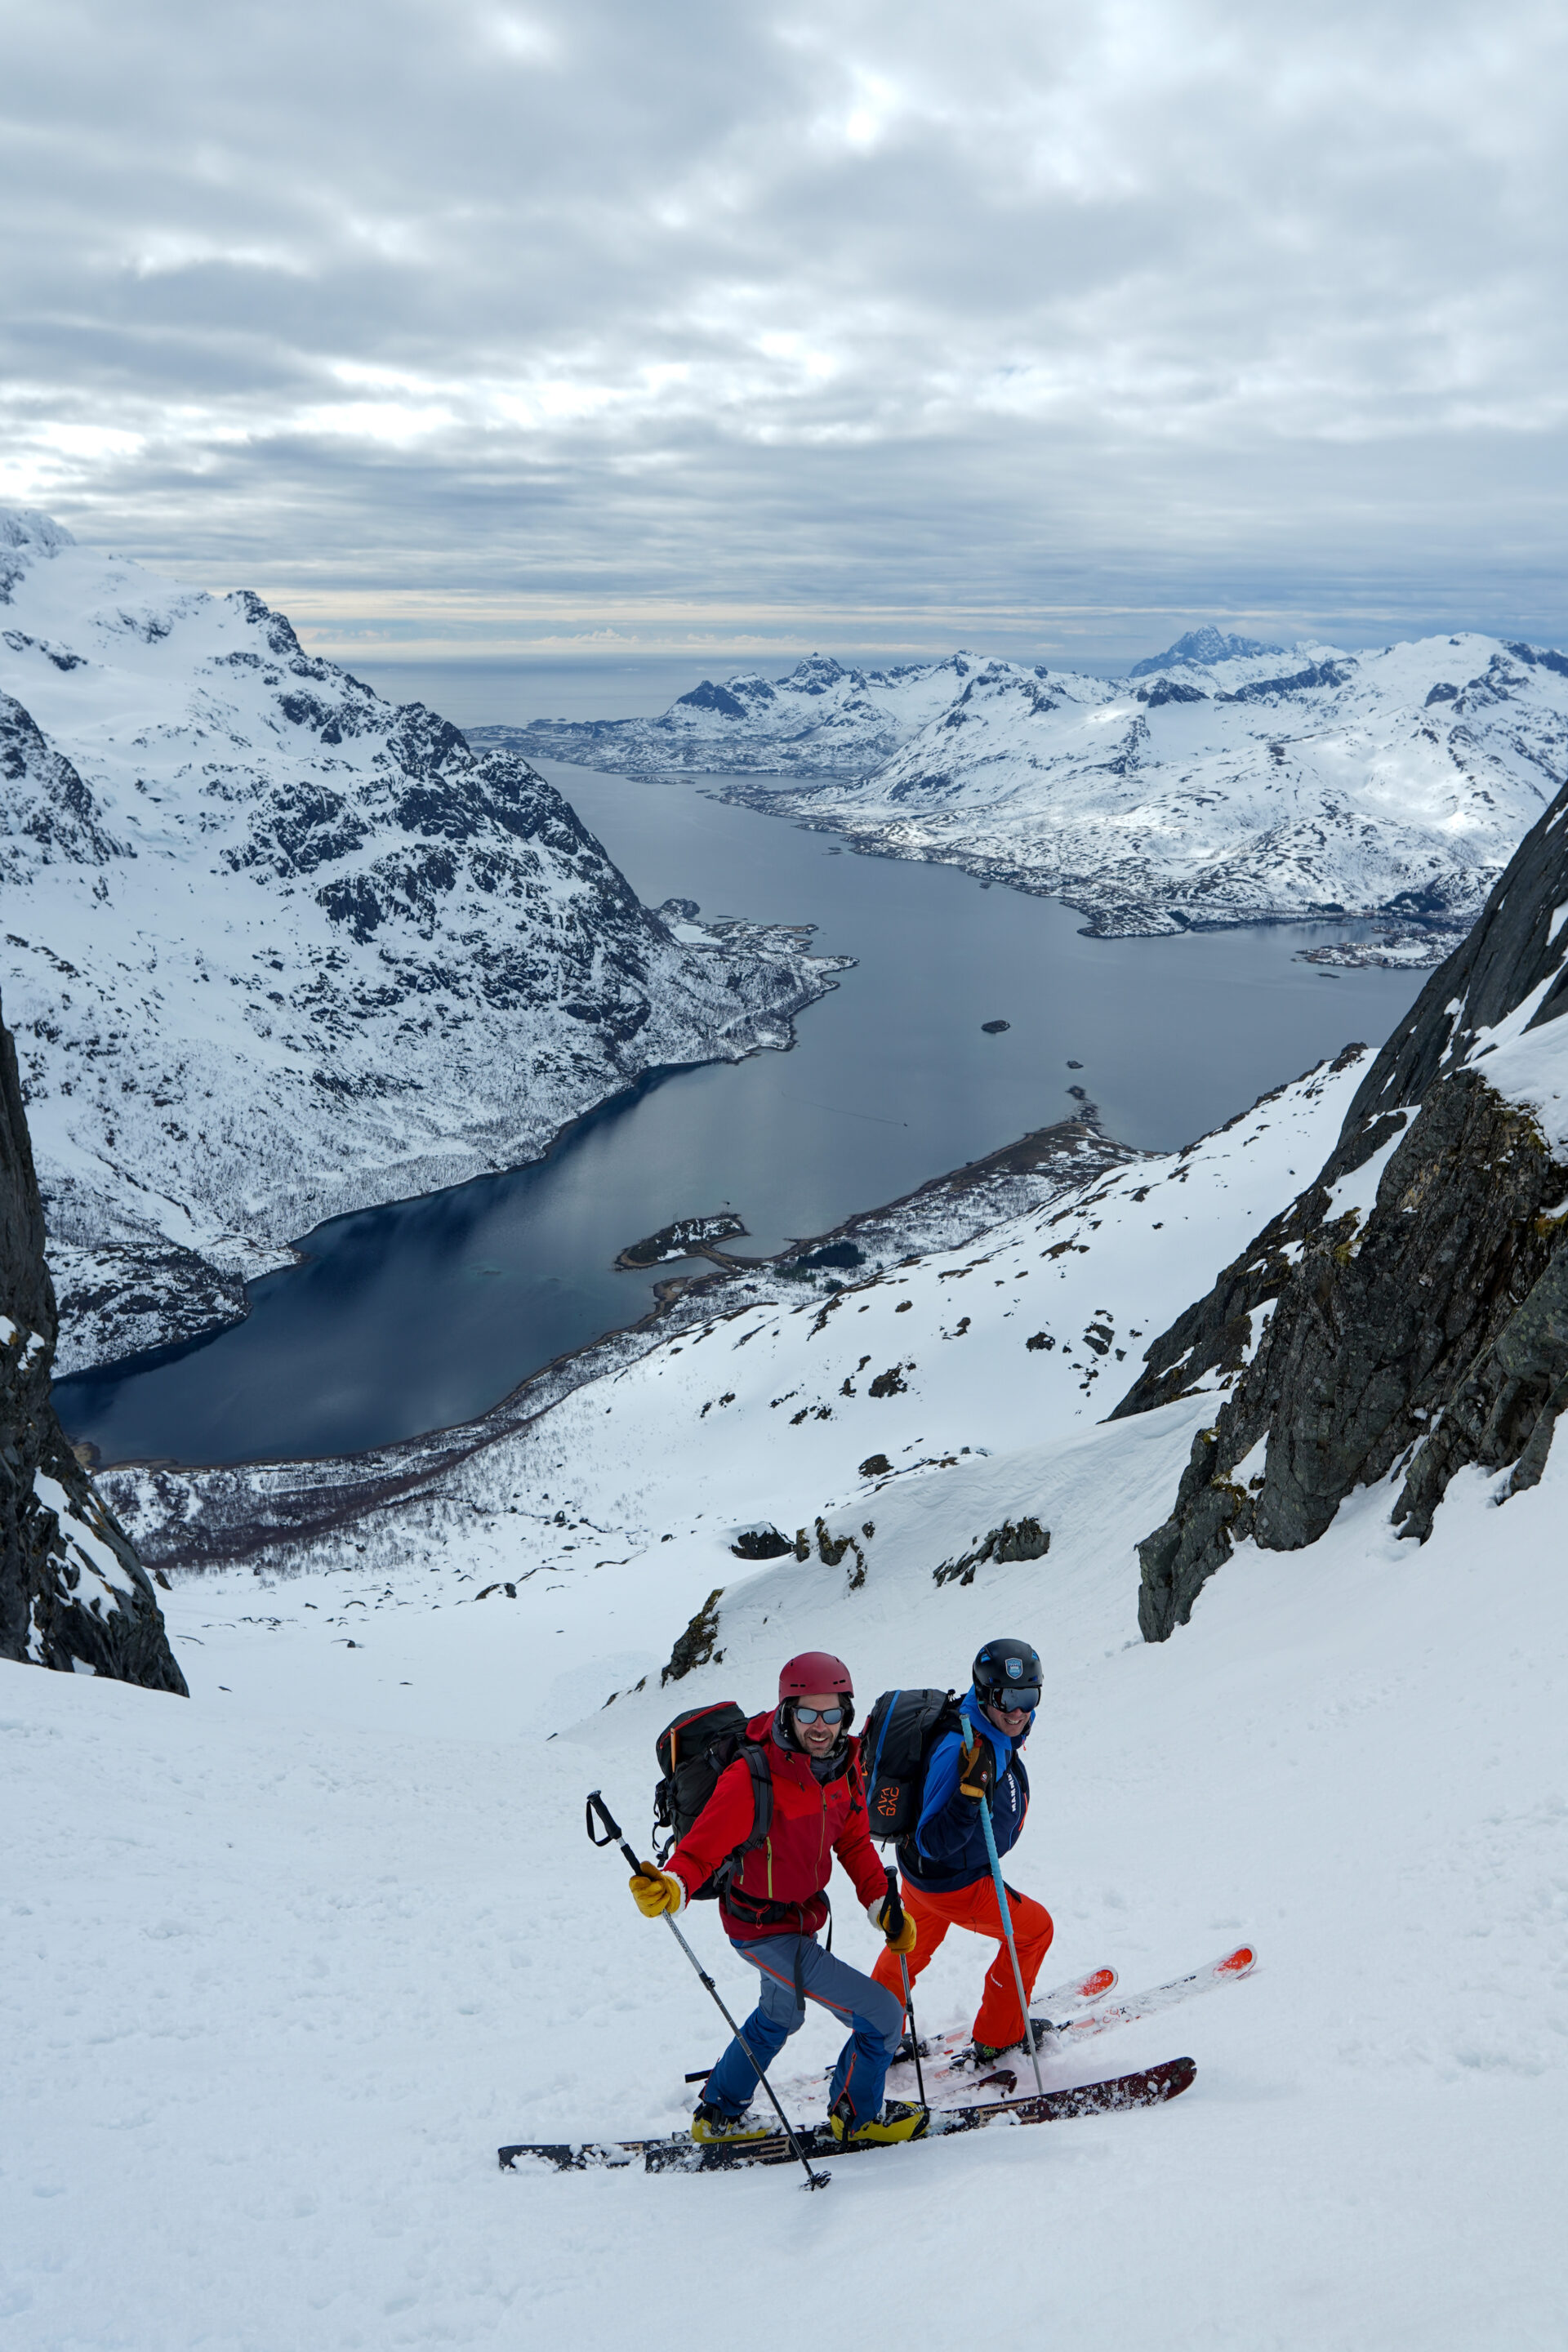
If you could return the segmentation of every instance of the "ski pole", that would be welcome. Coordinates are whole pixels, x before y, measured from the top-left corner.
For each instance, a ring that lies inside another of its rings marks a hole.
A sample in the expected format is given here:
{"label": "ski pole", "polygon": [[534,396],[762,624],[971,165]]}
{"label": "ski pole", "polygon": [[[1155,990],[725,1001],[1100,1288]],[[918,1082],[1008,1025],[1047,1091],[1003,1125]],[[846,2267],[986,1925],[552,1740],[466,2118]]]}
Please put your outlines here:
{"label": "ski pole", "polygon": [[[808,2186],[815,2189],[829,2184],[831,2175],[814,2170],[771,2084],[710,1977],[671,1916],[666,1912],[663,1919],[718,2008],[733,2036],[754,2070],[773,2107],[792,2151],[805,2170]],[[659,1876],[658,1869],[639,1860],[605,1803],[597,1789],[587,1796],[584,1822],[591,1843],[601,1847],[618,1841],[619,1850],[636,1874]],[[595,1835],[594,1822],[596,1813],[606,1832],[603,1838]]]}
{"label": "ski pole", "polygon": [[[910,1982],[907,1956],[900,1952],[900,1958],[902,1979],[906,2016],[915,2066],[920,2104],[929,2114],[929,2106],[925,2097],[917,2024],[913,2018],[910,1999]],[[901,1927],[904,1913],[894,1868],[887,1864],[889,1910],[897,1933]]]}
{"label": "ski pole", "polygon": [[[1005,1937],[1011,1961],[1023,2023],[1023,2042],[1028,2046],[1039,2095],[1044,2097],[1045,2088],[1028,2010],[995,1841],[989,1801],[983,1794],[980,1808],[985,1843]],[[977,1738],[966,1715],[961,1717],[967,1745],[973,1747]]]}

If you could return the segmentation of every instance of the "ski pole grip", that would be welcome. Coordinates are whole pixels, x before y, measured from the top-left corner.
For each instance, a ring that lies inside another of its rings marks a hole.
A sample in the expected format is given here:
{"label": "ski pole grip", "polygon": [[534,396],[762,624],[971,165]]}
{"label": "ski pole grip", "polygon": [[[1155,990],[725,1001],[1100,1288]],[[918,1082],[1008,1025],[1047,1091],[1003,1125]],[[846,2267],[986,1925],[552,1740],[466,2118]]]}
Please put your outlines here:
{"label": "ski pole grip", "polygon": [[[585,1829],[591,1843],[601,1848],[621,1839],[623,1832],[604,1801],[600,1791],[596,1790],[588,1794],[585,1808]],[[603,1824],[605,1833],[602,1838],[595,1834],[595,1817]]]}
{"label": "ski pole grip", "polygon": [[888,1896],[886,1915],[889,1930],[895,1937],[901,1933],[904,1921],[904,1910],[894,1868],[887,1864]]}

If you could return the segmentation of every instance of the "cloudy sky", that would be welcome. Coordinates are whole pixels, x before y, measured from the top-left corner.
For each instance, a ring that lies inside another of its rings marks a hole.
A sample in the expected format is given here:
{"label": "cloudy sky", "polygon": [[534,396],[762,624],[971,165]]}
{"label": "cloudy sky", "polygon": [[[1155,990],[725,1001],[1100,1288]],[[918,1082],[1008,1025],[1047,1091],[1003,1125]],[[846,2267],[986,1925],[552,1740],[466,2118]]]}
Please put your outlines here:
{"label": "cloudy sky", "polygon": [[350,659],[664,658],[700,669],[819,646],[904,654],[964,644],[1058,659],[1130,658],[1208,615],[1265,634],[1366,642],[1460,623],[1565,640],[1564,10],[1529,0],[1377,0],[1262,7],[1244,0],[433,0],[0,1],[0,167],[5,173],[0,500],[44,506],[76,530],[208,585],[254,584]]}

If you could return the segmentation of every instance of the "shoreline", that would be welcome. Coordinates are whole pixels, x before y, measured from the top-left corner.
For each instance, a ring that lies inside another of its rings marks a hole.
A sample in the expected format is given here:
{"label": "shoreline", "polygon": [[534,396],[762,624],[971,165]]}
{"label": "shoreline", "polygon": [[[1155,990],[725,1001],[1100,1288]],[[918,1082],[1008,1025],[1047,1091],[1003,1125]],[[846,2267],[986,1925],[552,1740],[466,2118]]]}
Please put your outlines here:
{"label": "shoreline", "polygon": [[[734,1054],[714,1053],[689,1062],[648,1064],[634,1079],[583,1108],[555,1128],[531,1155],[497,1166],[476,1169],[453,1181],[376,1196],[373,1181],[365,1198],[332,1211],[303,1232],[275,1245],[276,1262],[241,1282],[237,1310],[146,1344],[73,1368],[57,1376],[57,1383],[101,1384],[151,1369],[206,1344],[249,1319],[252,1281],[295,1270],[311,1262],[310,1239],[342,1218],[412,1205],[542,1166],[595,1119],[631,1101],[650,1087],[692,1070],[737,1066],[763,1053],[791,1054],[797,1045],[795,1026],[799,1015],[838,989],[837,972],[854,967],[854,957],[803,959],[832,968],[816,975],[817,985],[777,1013],[790,1027],[787,1043],[761,1040]],[[233,1296],[233,1276],[197,1253],[171,1244],[164,1251],[145,1254],[157,1262],[179,1258],[182,1279],[189,1285],[186,1259],[210,1270],[214,1293]],[[77,1258],[110,1255],[123,1245],[106,1242],[97,1254],[89,1244],[55,1244],[70,1250]],[[62,1325],[70,1293],[65,1291],[61,1302]],[[46,1258],[53,1265],[47,1239]]]}
{"label": "shoreline", "polygon": [[[1085,918],[1079,935],[1094,940],[1152,939],[1313,925],[1403,924],[1409,932],[1427,928],[1426,919],[1391,912],[1385,908],[1351,908],[1337,905],[1303,909],[1272,908],[1219,916],[1188,916],[1132,900],[1124,915],[1114,908],[1098,908],[1074,893],[1072,886],[1042,880],[1033,870],[976,850],[890,847],[879,829],[856,827],[842,818],[815,817],[806,807],[768,805],[795,793],[826,789],[840,779],[824,779],[820,783],[788,784],[776,793],[734,786],[705,795],[719,802],[791,821],[803,830],[837,835],[854,855],[909,863],[947,866],[970,876],[984,889],[999,885],[1032,898],[1054,900]],[[1458,928],[1461,938],[1470,927],[1432,918],[1433,947],[1429,966],[1406,957],[1394,960],[1388,968],[1436,969],[1452,950]]]}
{"label": "shoreline", "polygon": [[[930,1178],[899,1199],[853,1213],[823,1234],[796,1238],[771,1258],[669,1279],[645,1315],[546,1361],[473,1419],[355,1454],[276,1457],[228,1465],[184,1465],[169,1458],[115,1463],[93,1475],[149,1565],[168,1571],[222,1568],[275,1552],[281,1570],[291,1549],[314,1543],[378,1511],[416,1507],[437,1478],[539,1420],[567,1394],[636,1360],[686,1328],[746,1312],[782,1260],[839,1240],[875,1244],[890,1259],[962,1244],[1010,1215],[1090,1186],[1110,1168],[1152,1156],[1107,1136],[1091,1111],[1032,1131],[991,1153]],[[823,1296],[853,1286],[828,1274],[819,1281]]]}

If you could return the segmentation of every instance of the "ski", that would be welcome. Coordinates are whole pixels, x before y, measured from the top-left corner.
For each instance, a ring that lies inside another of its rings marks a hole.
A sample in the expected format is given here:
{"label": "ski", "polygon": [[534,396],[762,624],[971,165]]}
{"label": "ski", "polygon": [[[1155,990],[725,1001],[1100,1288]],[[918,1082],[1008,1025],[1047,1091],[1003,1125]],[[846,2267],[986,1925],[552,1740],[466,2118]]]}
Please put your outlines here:
{"label": "ski", "polygon": [[[1195,2078],[1195,2063],[1186,2056],[1134,2073],[1011,2101],[931,2111],[926,2140],[1003,2125],[1016,2126],[1159,2105],[1184,2093]],[[500,2168],[514,2171],[524,2159],[544,2163],[562,2172],[622,2168],[641,2163],[647,2172],[698,2172],[792,2164],[797,2159],[783,2132],[732,2144],[694,2143],[687,2134],[632,2141],[516,2144],[497,2150]],[[844,2145],[826,2123],[796,2129],[795,2138],[810,2162],[871,2152],[885,2144]],[[889,2145],[909,2147],[921,2142],[895,2142]]]}
{"label": "ski", "polygon": [[[1248,1974],[1257,1963],[1254,1948],[1244,1945],[1200,1970],[1114,2002],[1088,2007],[1085,2014],[1053,2018],[1051,2034],[1040,2043],[1041,2054],[1058,2055],[1079,2037],[1087,2037],[1153,2014],[1220,1984]],[[1019,2077],[1016,2064],[977,2061],[971,2048],[954,2035],[942,2038],[936,2045],[938,2084],[961,2075],[975,2074],[983,2063],[994,2068],[977,2078],[1006,2097],[1016,2090]],[[955,2054],[940,2063],[950,2048]],[[1000,2054],[1011,2061],[1012,2051]]]}
{"label": "ski", "polygon": [[1074,2039],[1089,2037],[1120,2025],[1146,2018],[1205,1991],[1248,1975],[1256,1966],[1257,1956],[1253,1947],[1242,1945],[1222,1958],[1192,1973],[1110,2003],[1089,2009],[1086,2014],[1066,2019],[1058,2029],[1058,2049],[1069,2046]]}
{"label": "ski", "polygon": [[[1095,2003],[1114,1989],[1119,1979],[1115,1968],[1102,1967],[1036,1996],[1046,2016],[1030,2021],[1058,2024],[1067,2014]],[[961,2028],[921,2041],[920,2053],[922,2060],[949,2061],[950,2066],[967,2064],[968,2040]],[[912,2064],[911,2055],[905,2045],[892,2061],[893,2066]]]}

